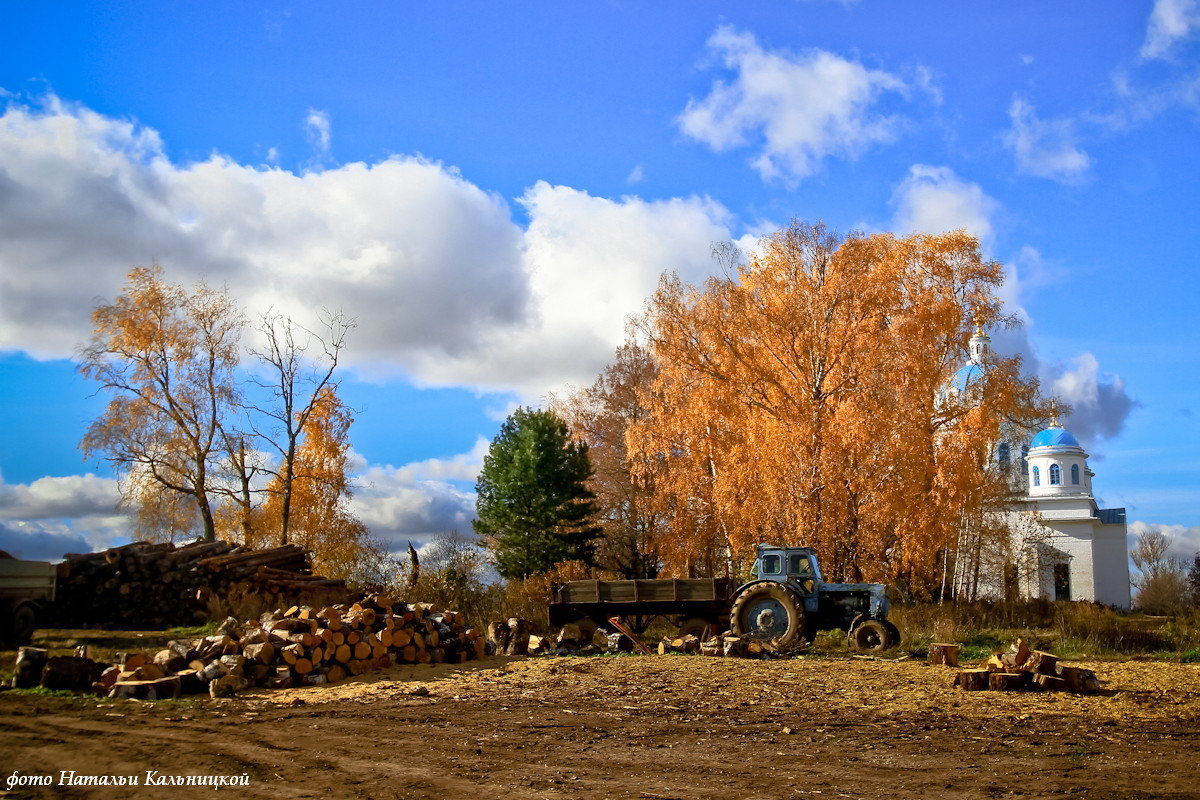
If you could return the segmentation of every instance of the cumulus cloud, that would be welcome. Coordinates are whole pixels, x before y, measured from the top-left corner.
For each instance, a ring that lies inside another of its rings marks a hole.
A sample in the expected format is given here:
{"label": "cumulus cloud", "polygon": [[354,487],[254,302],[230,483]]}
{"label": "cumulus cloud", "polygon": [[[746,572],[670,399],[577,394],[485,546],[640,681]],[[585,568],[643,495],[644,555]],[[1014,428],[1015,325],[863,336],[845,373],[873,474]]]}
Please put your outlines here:
{"label": "cumulus cloud", "polygon": [[0,479],[0,548],[18,557],[40,560],[60,557],[67,552],[89,552],[128,535],[131,525],[128,515],[117,508],[119,494],[115,480],[87,474],[74,476],[44,477],[27,484],[9,484]]}
{"label": "cumulus cloud", "polygon": [[[37,357],[68,357],[89,335],[88,315],[98,299],[116,296],[130,268],[156,258],[175,282],[225,284],[253,316],[271,308],[312,327],[317,308],[343,309],[359,322],[346,355],[350,367],[377,374],[406,374],[419,382],[519,390],[532,398],[567,381],[589,381],[619,343],[626,318],[638,312],[661,271],[674,268],[695,275],[711,268],[710,244],[730,237],[725,208],[706,198],[647,200],[598,198],[568,187],[537,183],[520,200],[530,219],[527,229],[515,224],[508,202],[475,186],[451,167],[416,157],[403,156],[303,173],[240,164],[219,155],[191,165],[172,164],[157,133],[130,121],[115,119],[50,98],[41,108],[12,104],[0,118],[0,349],[23,350]],[[312,126],[318,137],[329,130],[318,113]]]}
{"label": "cumulus cloud", "polygon": [[1087,153],[1077,146],[1072,121],[1064,119],[1048,121],[1038,118],[1032,104],[1019,97],[1013,100],[1009,110],[1012,126],[1005,136],[1005,144],[1013,151],[1018,171],[1022,173],[1067,183],[1077,182],[1088,169],[1091,161]]}
{"label": "cumulus cloud", "polygon": [[454,482],[474,481],[488,447],[487,441],[480,438],[470,452],[445,459],[431,459],[400,466],[372,466],[354,478],[359,487],[350,503],[350,508],[387,547],[392,552],[401,551],[410,540],[419,548],[441,533],[456,531],[466,536],[472,536],[475,495]]}
{"label": "cumulus cloud", "polygon": [[1147,523],[1139,520],[1130,523],[1128,527],[1129,541],[1129,546],[1132,551],[1138,537],[1147,533],[1154,532],[1162,533],[1167,539],[1169,543],[1168,556],[1184,561],[1189,566],[1196,555],[1200,553],[1200,526],[1195,525],[1191,526],[1151,523]]}
{"label": "cumulus cloud", "polygon": [[962,180],[948,167],[917,164],[911,166],[908,174],[895,191],[892,198],[894,208],[893,227],[899,233],[927,232],[936,233],[963,228],[979,238],[986,247],[993,239],[993,219],[1000,207],[998,202],[987,194],[978,184]]}
{"label": "cumulus cloud", "polygon": [[53,533],[37,529],[27,530],[20,526],[0,522],[0,549],[17,559],[28,560],[54,561],[62,558],[67,553],[91,552],[92,547],[82,536],[70,533]]}
{"label": "cumulus cloud", "polygon": [[1160,59],[1170,57],[1178,45],[1200,31],[1200,2],[1196,0],[1155,0],[1148,23],[1146,37],[1141,49],[1141,57],[1148,59]]}
{"label": "cumulus cloud", "polygon": [[664,270],[674,270],[687,280],[700,280],[713,271],[712,243],[729,239],[728,212],[713,200],[697,197],[650,201],[631,196],[615,200],[593,196],[583,191],[539,181],[520,199],[531,221],[524,235],[524,253],[535,310],[522,325],[499,330],[478,349],[455,357],[430,359],[420,364],[419,373],[436,382],[453,382],[457,376],[472,375],[474,384],[497,388],[514,388],[529,398],[548,388],[559,390],[565,385],[590,383],[622,340],[628,319],[640,311]]}
{"label": "cumulus cloud", "polygon": [[0,520],[37,520],[94,515],[112,515],[120,499],[116,481],[87,474],[82,476],[44,477],[36,480],[29,484],[6,484],[0,478]]}
{"label": "cumulus cloud", "polygon": [[1067,364],[1052,365],[1049,370],[1053,374],[1048,386],[1053,394],[1072,406],[1072,411],[1064,423],[1071,431],[1084,440],[1112,439],[1120,433],[1130,413],[1139,404],[1128,395],[1124,382],[1119,375],[1102,372],[1094,355],[1085,351]]}
{"label": "cumulus cloud", "polygon": [[677,121],[683,133],[720,151],[753,144],[761,150],[751,163],[764,179],[782,179],[791,183],[815,172],[823,159],[832,156],[853,158],[872,146],[896,138],[899,119],[877,111],[882,94],[907,92],[910,88],[897,76],[819,49],[797,54],[764,50],[753,35],[722,25],[708,40],[709,52],[733,75],[731,81],[715,80],[706,98],[690,100]]}

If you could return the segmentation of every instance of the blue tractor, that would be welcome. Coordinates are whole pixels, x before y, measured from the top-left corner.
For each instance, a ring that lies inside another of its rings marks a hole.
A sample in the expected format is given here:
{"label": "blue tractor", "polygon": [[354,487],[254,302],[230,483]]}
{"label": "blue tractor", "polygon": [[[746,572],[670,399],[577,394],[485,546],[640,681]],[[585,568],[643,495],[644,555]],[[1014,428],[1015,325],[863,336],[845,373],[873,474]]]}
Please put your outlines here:
{"label": "blue tractor", "polygon": [[806,547],[782,547],[763,544],[758,546],[753,571],[754,579],[738,588],[734,595],[730,616],[730,628],[736,635],[775,640],[782,645],[796,644],[803,640],[811,641],[819,630],[837,629],[847,631],[853,648],[862,652],[875,652],[887,649],[900,643],[900,631],[887,619],[889,607],[884,585],[868,583],[845,584],[824,582],[814,549]]}

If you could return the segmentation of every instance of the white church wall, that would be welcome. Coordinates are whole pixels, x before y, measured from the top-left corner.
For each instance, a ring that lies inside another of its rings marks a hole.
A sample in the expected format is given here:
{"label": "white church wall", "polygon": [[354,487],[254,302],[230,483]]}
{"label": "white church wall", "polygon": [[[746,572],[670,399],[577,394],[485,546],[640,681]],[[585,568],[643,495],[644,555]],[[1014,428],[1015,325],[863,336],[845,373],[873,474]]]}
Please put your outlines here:
{"label": "white church wall", "polygon": [[1128,610],[1131,606],[1129,571],[1126,537],[1126,527],[1123,523],[1096,526],[1093,551],[1096,594],[1096,601],[1119,608]]}
{"label": "white church wall", "polygon": [[[1091,522],[1069,522],[1063,521],[1054,523],[1054,533],[1048,543],[1051,547],[1069,556],[1070,600],[1094,600],[1096,591],[1093,555],[1093,526]],[[1047,596],[1054,600],[1053,578]]]}

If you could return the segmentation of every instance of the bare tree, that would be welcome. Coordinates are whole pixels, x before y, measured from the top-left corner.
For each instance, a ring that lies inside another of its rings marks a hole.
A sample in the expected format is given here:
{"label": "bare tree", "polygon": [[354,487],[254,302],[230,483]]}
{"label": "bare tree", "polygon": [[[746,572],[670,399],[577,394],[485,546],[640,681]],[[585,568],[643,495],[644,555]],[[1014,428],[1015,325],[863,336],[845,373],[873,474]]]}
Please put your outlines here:
{"label": "bare tree", "polygon": [[[339,384],[335,374],[348,333],[356,324],[339,313],[321,312],[322,330],[317,334],[298,325],[288,316],[269,313],[262,318],[259,329],[266,342],[261,350],[251,349],[251,353],[265,365],[270,377],[254,383],[270,392],[272,403],[263,405],[248,404],[247,409],[271,421],[266,430],[251,422],[254,433],[280,454],[279,466],[266,471],[275,478],[272,491],[278,492],[280,512],[280,544],[287,544],[297,470],[297,453],[300,440],[319,400],[329,389],[336,389]],[[244,457],[239,482],[248,496],[249,478]]]}

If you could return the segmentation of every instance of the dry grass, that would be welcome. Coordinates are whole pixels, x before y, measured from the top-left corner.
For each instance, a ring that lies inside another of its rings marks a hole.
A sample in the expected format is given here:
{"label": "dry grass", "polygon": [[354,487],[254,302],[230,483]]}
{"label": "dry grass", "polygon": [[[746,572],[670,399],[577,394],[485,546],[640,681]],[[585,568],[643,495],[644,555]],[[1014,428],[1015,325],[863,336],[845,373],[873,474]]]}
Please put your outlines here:
{"label": "dry grass", "polygon": [[1036,600],[998,603],[982,602],[963,604],[922,604],[893,607],[892,618],[904,634],[904,647],[914,651],[924,649],[932,642],[963,643],[970,652],[982,652],[1005,647],[1020,635],[1033,646],[1066,655],[1099,657],[1137,655],[1154,655],[1188,661],[1200,660],[1200,616],[1197,612],[1171,617],[1155,617],[1138,614],[1119,613],[1109,608],[1089,603]]}

